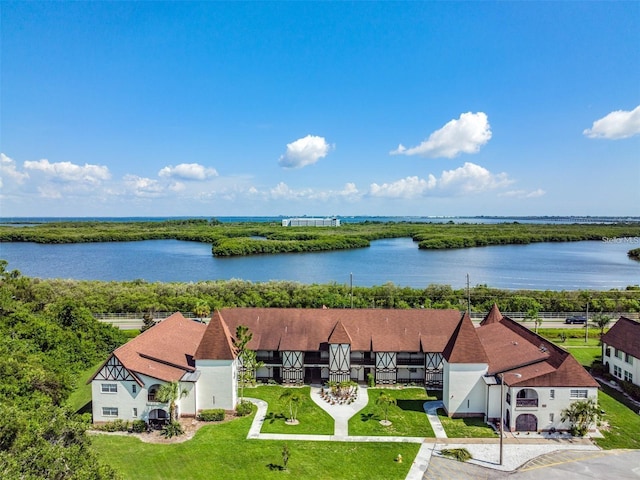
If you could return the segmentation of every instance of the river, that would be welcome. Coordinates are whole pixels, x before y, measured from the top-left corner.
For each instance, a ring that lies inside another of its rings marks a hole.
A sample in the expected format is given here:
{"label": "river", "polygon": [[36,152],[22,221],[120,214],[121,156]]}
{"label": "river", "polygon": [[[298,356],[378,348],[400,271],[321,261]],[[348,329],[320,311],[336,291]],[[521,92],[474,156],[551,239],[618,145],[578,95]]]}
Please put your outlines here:
{"label": "river", "polygon": [[113,281],[142,279],[151,282],[194,282],[206,280],[242,279],[256,282],[284,280],[306,283],[330,283],[349,284],[352,278],[354,286],[373,286],[391,282],[396,285],[423,288],[431,284],[447,284],[459,289],[465,285],[468,273],[471,285],[485,284],[491,287],[510,289],[565,290],[592,289],[598,290],[617,289],[640,284],[640,263],[629,259],[626,252],[637,245],[626,241],[611,242],[593,241],[496,246],[447,250],[420,250],[410,238],[375,240],[369,248],[319,253],[286,254],[225,258],[213,258],[209,244],[171,240],[69,244],[0,243],[0,258],[7,260],[11,270],[16,269],[31,277]]}

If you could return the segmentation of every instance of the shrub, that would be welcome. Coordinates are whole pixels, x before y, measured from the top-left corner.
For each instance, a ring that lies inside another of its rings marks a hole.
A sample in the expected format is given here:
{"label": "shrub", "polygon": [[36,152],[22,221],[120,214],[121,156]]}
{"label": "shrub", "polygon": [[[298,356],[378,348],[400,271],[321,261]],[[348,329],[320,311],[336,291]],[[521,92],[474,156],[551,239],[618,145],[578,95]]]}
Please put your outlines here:
{"label": "shrub", "polygon": [[252,411],[252,406],[251,402],[245,401],[243,401],[237,404],[235,411],[237,416],[245,416],[251,413]]}
{"label": "shrub", "polygon": [[167,438],[173,438],[171,437],[182,435],[184,431],[180,423],[176,421],[172,421],[163,427],[161,434]]}
{"label": "shrub", "polygon": [[147,423],[143,420],[134,420],[132,423],[131,427],[133,432],[136,433],[141,433],[145,432],[147,428]]}
{"label": "shrub", "polygon": [[225,411],[222,409],[209,409],[203,410],[198,414],[198,420],[207,422],[220,421],[224,420],[225,416]]}
{"label": "shrub", "polygon": [[463,462],[465,462],[473,458],[469,451],[465,448],[457,448],[455,449],[444,449],[440,451],[440,454],[446,457],[454,459]]}
{"label": "shrub", "polygon": [[96,429],[99,430],[108,432],[129,431],[129,422],[126,420],[118,419],[106,423],[101,425],[96,426]]}
{"label": "shrub", "polygon": [[626,393],[636,400],[640,400],[640,387],[630,382],[626,381],[621,381],[621,386],[624,392]]}
{"label": "shrub", "polygon": [[368,373],[367,376],[367,383],[369,387],[374,387],[375,385],[375,377],[372,373]]}

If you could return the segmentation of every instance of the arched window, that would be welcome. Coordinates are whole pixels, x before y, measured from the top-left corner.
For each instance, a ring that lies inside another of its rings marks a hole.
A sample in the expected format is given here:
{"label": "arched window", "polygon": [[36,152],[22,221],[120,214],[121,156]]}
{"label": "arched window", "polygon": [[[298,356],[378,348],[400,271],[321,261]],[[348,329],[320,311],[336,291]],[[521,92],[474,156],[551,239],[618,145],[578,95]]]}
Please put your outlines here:
{"label": "arched window", "polygon": [[159,402],[156,398],[157,393],[160,386],[159,384],[155,384],[148,388],[148,402]]}

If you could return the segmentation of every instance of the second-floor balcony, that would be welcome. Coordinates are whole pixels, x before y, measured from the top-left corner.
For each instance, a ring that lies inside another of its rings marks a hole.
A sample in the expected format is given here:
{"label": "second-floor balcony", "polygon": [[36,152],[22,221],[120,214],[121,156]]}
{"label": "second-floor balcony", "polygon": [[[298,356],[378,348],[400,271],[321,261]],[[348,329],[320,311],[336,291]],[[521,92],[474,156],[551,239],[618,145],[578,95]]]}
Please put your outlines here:
{"label": "second-floor balcony", "polygon": [[538,407],[538,398],[516,398],[516,407]]}
{"label": "second-floor balcony", "polygon": [[408,365],[413,366],[424,366],[425,362],[424,357],[420,358],[415,357],[411,358],[397,358],[397,362],[396,362],[398,366],[404,366]]}
{"label": "second-floor balcony", "polygon": [[266,364],[282,364],[282,359],[281,355],[277,352],[273,353],[274,354],[260,352],[256,354],[256,360],[262,362]]}
{"label": "second-floor balcony", "polygon": [[323,357],[318,353],[308,353],[306,352],[304,356],[304,364],[307,365],[315,364],[320,365],[328,365],[329,361],[328,355],[327,357]]}

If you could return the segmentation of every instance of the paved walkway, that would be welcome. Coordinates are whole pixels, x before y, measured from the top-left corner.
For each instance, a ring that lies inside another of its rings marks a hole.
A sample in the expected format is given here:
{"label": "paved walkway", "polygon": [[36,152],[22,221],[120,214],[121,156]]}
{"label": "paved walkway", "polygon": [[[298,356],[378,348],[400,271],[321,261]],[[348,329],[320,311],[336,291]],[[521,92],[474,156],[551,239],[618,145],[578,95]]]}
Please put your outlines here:
{"label": "paved walkway", "polygon": [[[319,395],[320,388],[312,387],[311,394],[312,400],[335,419],[334,435],[272,434],[260,433],[269,406],[261,399],[245,398],[255,404],[258,410],[250,428],[247,438],[252,439],[314,441],[369,442],[390,442],[421,443],[420,449],[405,480],[437,480],[445,478],[498,478],[500,471],[504,473],[513,471],[526,463],[543,455],[563,450],[600,451],[589,439],[574,439],[561,436],[536,435],[518,436],[507,433],[503,440],[503,465],[499,465],[499,438],[489,438],[449,439],[437,416],[436,409],[442,407],[442,401],[426,402],[423,406],[437,438],[386,436],[348,436],[348,420],[368,403],[367,389],[360,386],[357,400],[350,405],[331,405],[321,399]],[[466,448],[474,458],[466,463],[447,460],[438,453],[445,448]],[[497,476],[480,474],[482,472],[493,472]],[[476,469],[473,474],[470,469]]]}

